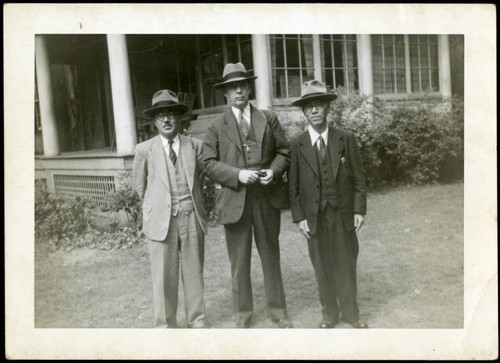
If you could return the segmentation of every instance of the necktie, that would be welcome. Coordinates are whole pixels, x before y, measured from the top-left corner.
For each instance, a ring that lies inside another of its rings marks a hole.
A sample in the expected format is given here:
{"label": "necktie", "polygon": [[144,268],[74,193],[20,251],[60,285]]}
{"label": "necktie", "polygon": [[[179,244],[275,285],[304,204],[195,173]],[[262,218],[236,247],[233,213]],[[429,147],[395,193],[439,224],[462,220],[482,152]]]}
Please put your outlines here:
{"label": "necktie", "polygon": [[249,124],[245,117],[243,117],[243,110],[240,110],[239,115],[239,122],[242,129],[243,134],[247,137],[249,132]]}
{"label": "necktie", "polygon": [[318,139],[318,143],[320,155],[322,160],[325,158],[326,152],[326,145],[324,141],[323,137],[320,136]]}
{"label": "necktie", "polygon": [[173,144],[174,140],[168,140],[169,148],[169,156],[174,166],[176,163],[177,157],[174,150],[173,149]]}

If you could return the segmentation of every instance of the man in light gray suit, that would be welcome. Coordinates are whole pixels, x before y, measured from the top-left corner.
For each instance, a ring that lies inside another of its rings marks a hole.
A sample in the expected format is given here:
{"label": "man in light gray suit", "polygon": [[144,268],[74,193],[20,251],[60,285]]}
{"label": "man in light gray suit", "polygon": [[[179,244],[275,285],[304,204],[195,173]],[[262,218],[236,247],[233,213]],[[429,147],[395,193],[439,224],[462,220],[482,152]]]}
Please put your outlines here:
{"label": "man in light gray suit", "polygon": [[188,106],[179,102],[175,93],[169,90],[161,90],[153,95],[152,107],[144,111],[145,115],[152,118],[160,134],[136,146],[133,168],[134,188],[143,201],[143,230],[148,239],[153,285],[154,307],[154,326],[161,328],[177,328],[177,318],[179,263],[181,270],[185,299],[187,325],[191,328],[209,328],[205,315],[203,274],[204,254],[204,235],[206,231],[206,220],[204,212],[201,191],[201,173],[202,143],[197,140],[178,134],[181,115],[188,111]]}

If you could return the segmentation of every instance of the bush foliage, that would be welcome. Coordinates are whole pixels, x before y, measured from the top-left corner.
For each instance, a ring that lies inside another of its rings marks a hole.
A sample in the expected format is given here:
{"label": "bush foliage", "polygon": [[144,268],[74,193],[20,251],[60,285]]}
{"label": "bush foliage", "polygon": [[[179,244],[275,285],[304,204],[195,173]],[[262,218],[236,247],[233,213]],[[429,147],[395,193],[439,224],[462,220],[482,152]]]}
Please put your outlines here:
{"label": "bush foliage", "polygon": [[[127,248],[141,241],[141,233],[138,227],[133,225],[120,227],[118,223],[111,223],[106,230],[100,230],[93,227],[90,221],[92,212],[97,207],[88,199],[77,197],[64,199],[53,196],[43,184],[37,183],[35,187],[35,242],[48,245],[53,251],[62,249],[69,250],[79,247],[97,248],[104,250],[112,250],[120,248]],[[123,210],[121,198],[116,197],[118,203],[109,209],[113,210]]]}

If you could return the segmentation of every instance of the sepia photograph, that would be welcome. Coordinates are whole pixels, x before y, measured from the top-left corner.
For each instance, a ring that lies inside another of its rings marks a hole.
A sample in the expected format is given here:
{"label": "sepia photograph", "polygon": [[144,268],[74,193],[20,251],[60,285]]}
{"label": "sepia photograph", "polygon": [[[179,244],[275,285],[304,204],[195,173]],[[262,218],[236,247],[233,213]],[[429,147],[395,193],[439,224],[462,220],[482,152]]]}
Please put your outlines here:
{"label": "sepia photograph", "polygon": [[[492,73],[480,97],[468,71],[494,72],[494,52],[476,53],[482,33],[494,48],[494,7],[487,5],[292,5],[269,26],[270,10],[282,9],[285,4],[143,5],[36,5],[45,15],[16,42],[12,31],[19,28],[19,12],[29,5],[5,5],[6,47],[6,168],[6,210],[13,212],[6,220],[6,357],[14,359],[489,359],[498,358],[498,306],[496,250],[496,147],[495,143],[496,87]],[[449,18],[466,16],[469,11],[488,19],[480,30]],[[249,11],[245,21],[260,19],[257,27],[237,23],[242,7]],[[29,139],[30,147],[20,152],[10,135]],[[21,47],[28,60],[19,67],[12,52]],[[365,26],[355,24],[373,11],[381,15]],[[286,20],[309,20],[311,25],[291,26]],[[10,99],[8,91],[21,92],[18,82],[29,88]],[[126,23],[137,11],[137,24]],[[49,19],[62,19],[58,28]],[[121,15],[109,25],[111,14]],[[163,13],[171,25],[160,22]],[[430,24],[417,26],[423,18]]]}

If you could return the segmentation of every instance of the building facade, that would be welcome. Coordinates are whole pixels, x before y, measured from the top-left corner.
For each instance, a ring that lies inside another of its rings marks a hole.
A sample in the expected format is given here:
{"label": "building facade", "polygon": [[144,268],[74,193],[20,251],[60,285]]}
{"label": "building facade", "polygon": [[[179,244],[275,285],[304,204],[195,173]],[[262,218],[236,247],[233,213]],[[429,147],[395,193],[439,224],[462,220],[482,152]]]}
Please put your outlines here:
{"label": "building facade", "polygon": [[301,85],[305,80],[320,79],[331,89],[342,88],[347,94],[357,92],[383,100],[402,100],[415,98],[424,94],[439,98],[463,93],[463,35],[401,34],[285,34],[137,35],[35,35],[35,178],[46,180],[48,188],[57,195],[83,195],[92,197],[97,203],[105,203],[107,192],[114,190],[118,177],[125,171],[131,171],[135,144],[153,136],[155,132],[141,111],[151,106],[151,97],[157,90],[166,88],[179,92],[179,97],[191,107],[184,120],[192,136],[201,138],[210,121],[227,109],[223,92],[212,87],[221,79],[224,65],[228,62],[242,62],[250,73],[257,76],[251,102],[258,107],[298,114],[300,110],[289,106],[300,94]]}

